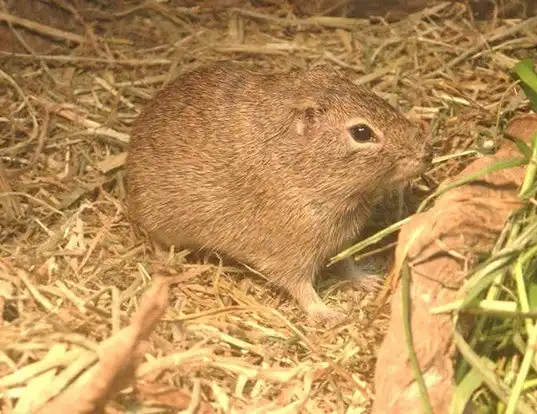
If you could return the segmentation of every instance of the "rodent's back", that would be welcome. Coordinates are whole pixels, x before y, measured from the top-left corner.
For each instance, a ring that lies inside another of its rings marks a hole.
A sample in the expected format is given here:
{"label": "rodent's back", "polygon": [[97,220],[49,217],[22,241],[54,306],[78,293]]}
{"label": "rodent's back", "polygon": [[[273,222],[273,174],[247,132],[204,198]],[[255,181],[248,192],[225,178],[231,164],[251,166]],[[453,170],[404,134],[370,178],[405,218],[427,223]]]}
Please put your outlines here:
{"label": "rodent's back", "polygon": [[[233,86],[239,86],[244,77],[244,73],[231,71],[224,67],[205,67],[193,71],[180,77],[166,87],[159,91],[153,99],[144,109],[132,127],[129,156],[134,157],[140,156],[138,149],[145,148],[151,153],[158,154],[164,157],[171,155],[170,151],[182,154],[190,148],[214,140],[218,125],[222,126],[220,133],[220,140],[226,140],[226,135],[222,125],[229,125],[229,115],[236,111],[237,101],[237,89]],[[176,146],[185,147],[175,151]]]}
{"label": "rodent's back", "polygon": [[[267,129],[272,130],[276,133],[277,125],[285,124],[288,113],[275,91],[280,90],[279,80],[273,76],[258,75],[229,64],[222,64],[199,68],[177,79],[158,93],[153,100],[143,111],[132,127],[129,156],[131,161],[129,168],[135,168],[137,158],[143,156],[158,156],[160,166],[166,169],[176,166],[179,158],[185,157],[191,153],[196,156],[196,160],[184,160],[202,164],[207,167],[219,168],[219,162],[238,152],[251,151],[244,146],[263,144],[257,138],[267,133]],[[211,165],[205,165],[204,161],[210,161]]]}
{"label": "rodent's back", "polygon": [[[281,80],[276,76],[257,75],[226,64],[198,69],[178,79],[160,91],[140,115],[133,126],[125,168],[129,216],[150,231],[162,234],[181,225],[177,232],[184,232],[189,242],[196,238],[203,240],[209,233],[216,243],[235,237],[231,228],[225,229],[226,225],[244,227],[255,225],[264,204],[271,203],[277,204],[284,191],[278,191],[288,183],[272,168],[278,157],[266,148],[268,138],[281,139],[290,123],[286,119],[291,113],[275,91],[281,91]],[[215,229],[217,218],[221,224]]]}

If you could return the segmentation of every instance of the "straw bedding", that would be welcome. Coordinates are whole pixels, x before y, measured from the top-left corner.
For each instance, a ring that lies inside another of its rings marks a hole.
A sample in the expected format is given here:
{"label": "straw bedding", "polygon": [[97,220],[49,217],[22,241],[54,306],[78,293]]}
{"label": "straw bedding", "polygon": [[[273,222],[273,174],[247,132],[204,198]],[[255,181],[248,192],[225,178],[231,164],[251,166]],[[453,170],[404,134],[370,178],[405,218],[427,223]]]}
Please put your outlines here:
{"label": "straw bedding", "polygon": [[[120,12],[100,1],[77,7],[58,0],[50,4],[63,18],[34,20],[3,6],[0,17],[3,22],[0,58],[0,308],[0,392],[3,410],[14,404],[40,372],[33,364],[51,353],[75,349],[91,350],[126,326],[158,268],[146,244],[135,236],[124,216],[122,167],[130,125],[156,90],[186,70],[216,60],[236,60],[271,72],[323,62],[343,68],[354,81],[368,85],[411,117],[429,120],[435,132],[437,161],[425,176],[413,184],[413,197],[420,197],[433,190],[443,178],[457,173],[475,154],[474,148],[493,148],[501,125],[516,112],[524,109],[524,98],[514,87],[508,71],[518,59],[535,55],[537,18],[475,21],[469,9],[461,3],[440,3],[396,21],[293,15],[291,7],[282,3],[265,6],[216,7],[205,1],[197,6],[182,6],[175,2],[123,2]],[[171,287],[168,306],[149,341],[144,360],[161,363],[161,370],[148,382],[178,388],[212,412],[274,411],[337,412],[367,413],[374,395],[372,380],[376,352],[387,325],[388,309],[369,295],[346,284],[323,286],[321,292],[329,303],[345,307],[351,315],[347,322],[333,330],[309,327],[296,305],[282,292],[265,288],[263,280],[245,270],[202,258],[193,261],[181,250],[170,257],[171,266],[182,281]],[[137,399],[146,408],[166,405],[163,399],[144,400],[130,387],[113,401],[120,412]],[[58,369],[73,362],[56,358]]]}

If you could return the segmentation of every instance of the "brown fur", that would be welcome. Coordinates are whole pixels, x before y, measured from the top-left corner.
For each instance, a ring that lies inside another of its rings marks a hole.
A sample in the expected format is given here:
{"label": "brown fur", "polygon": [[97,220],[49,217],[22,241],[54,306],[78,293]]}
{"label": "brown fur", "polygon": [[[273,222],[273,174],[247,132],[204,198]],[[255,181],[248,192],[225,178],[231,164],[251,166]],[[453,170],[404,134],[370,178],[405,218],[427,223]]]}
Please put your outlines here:
{"label": "brown fur", "polygon": [[[146,231],[154,241],[165,246],[173,245],[194,249],[214,250],[248,264],[293,295],[310,317],[316,320],[339,319],[341,314],[327,307],[315,292],[312,283],[330,256],[356,240],[380,192],[419,174],[430,163],[430,149],[422,127],[412,124],[386,102],[365,88],[352,83],[336,71],[323,67],[272,75],[257,74],[234,65],[221,63],[200,68],[182,76],[159,92],[138,118],[132,129],[130,146],[126,163],[127,204],[131,220]],[[381,145],[353,148],[344,125],[352,117],[361,117],[385,135]],[[349,264],[342,266],[349,272]]]}

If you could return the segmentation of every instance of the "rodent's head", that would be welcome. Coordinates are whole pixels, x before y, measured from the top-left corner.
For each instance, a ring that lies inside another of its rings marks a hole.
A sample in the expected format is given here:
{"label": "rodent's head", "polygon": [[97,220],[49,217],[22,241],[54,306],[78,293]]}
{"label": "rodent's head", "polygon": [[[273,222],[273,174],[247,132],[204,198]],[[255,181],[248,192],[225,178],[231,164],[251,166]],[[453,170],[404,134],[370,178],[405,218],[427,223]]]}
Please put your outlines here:
{"label": "rodent's head", "polygon": [[305,156],[317,158],[326,178],[326,183],[333,182],[331,191],[354,192],[365,194],[375,194],[416,177],[427,169],[432,159],[431,137],[423,125],[412,123],[387,102],[366,88],[353,83],[336,70],[321,67],[317,67],[299,75],[293,81],[300,96],[299,103],[294,110],[294,125],[298,137],[305,145]]}

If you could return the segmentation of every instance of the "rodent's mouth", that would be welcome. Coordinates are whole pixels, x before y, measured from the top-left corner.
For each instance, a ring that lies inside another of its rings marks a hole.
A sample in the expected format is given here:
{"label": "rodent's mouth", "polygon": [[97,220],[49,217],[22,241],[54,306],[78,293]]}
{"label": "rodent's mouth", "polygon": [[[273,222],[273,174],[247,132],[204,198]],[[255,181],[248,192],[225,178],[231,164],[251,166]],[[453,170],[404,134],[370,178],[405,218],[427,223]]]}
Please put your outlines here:
{"label": "rodent's mouth", "polygon": [[406,164],[396,166],[388,177],[388,179],[391,185],[397,185],[407,183],[412,180],[419,177],[423,174],[428,170],[430,166],[430,162],[414,161],[416,162],[410,162]]}

